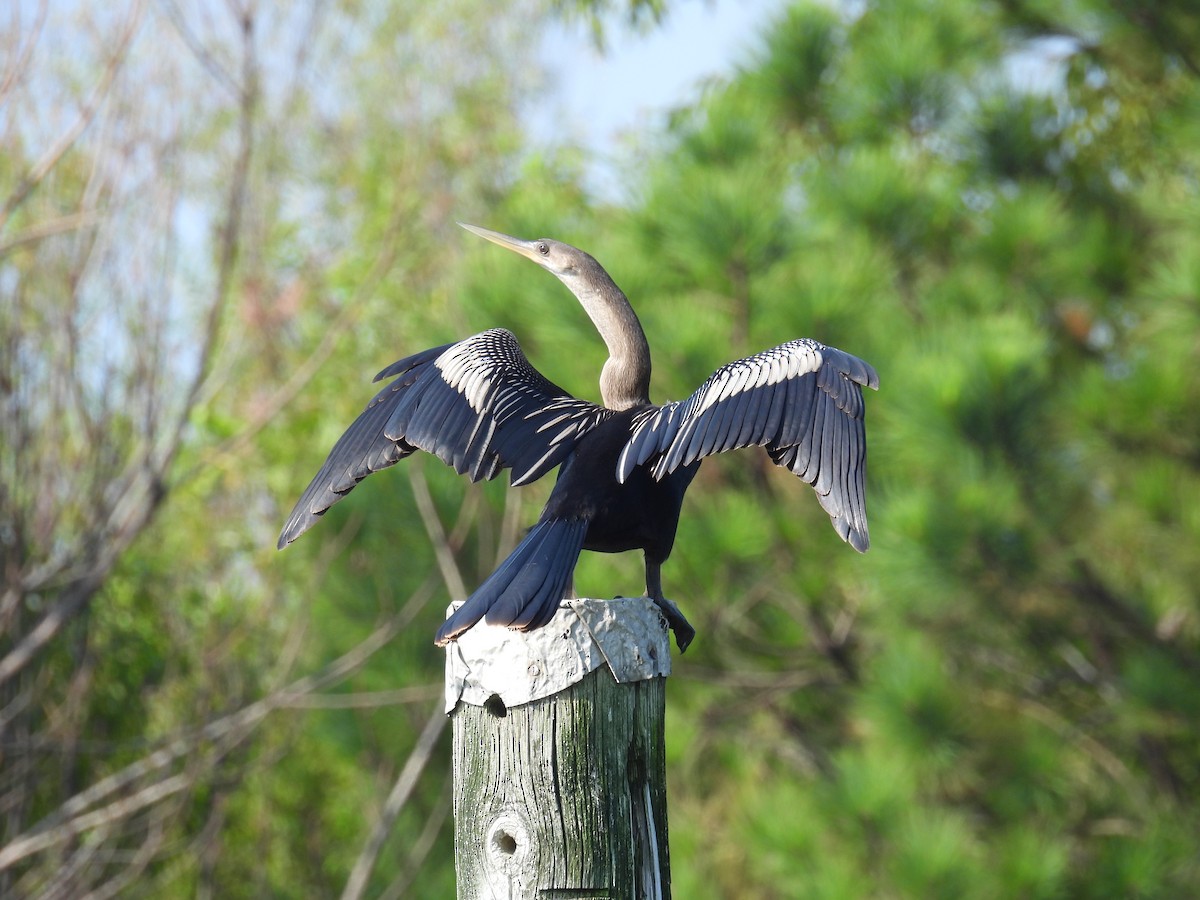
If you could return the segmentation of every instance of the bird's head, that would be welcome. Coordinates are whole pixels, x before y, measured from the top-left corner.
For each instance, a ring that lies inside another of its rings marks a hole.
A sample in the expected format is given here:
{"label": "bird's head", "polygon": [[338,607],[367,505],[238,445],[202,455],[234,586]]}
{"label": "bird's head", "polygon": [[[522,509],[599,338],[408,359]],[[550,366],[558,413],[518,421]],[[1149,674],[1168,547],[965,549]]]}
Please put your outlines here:
{"label": "bird's head", "polygon": [[569,284],[576,279],[586,276],[600,268],[595,259],[585,252],[565,243],[546,238],[524,240],[471,224],[459,223],[464,228],[469,231],[531,260]]}
{"label": "bird's head", "polygon": [[621,410],[649,404],[650,354],[644,332],[626,296],[594,258],[585,252],[562,242],[548,239],[523,240],[477,226],[461,223],[467,230],[533,261],[556,276],[574,295],[590,318],[608,347],[610,356],[601,373],[600,386],[604,405],[610,409]]}

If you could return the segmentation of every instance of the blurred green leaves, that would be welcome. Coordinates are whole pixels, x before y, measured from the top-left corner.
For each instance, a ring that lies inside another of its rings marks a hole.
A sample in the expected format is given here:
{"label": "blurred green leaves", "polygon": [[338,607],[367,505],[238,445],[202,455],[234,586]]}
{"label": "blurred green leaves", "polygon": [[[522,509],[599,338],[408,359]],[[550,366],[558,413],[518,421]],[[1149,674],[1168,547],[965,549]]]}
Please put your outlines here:
{"label": "blurred green leaves", "polygon": [[[757,478],[754,458],[705,467],[689,501],[673,568],[687,576],[719,555],[722,573],[699,588],[722,599],[675,680],[700,666],[711,723],[697,758],[719,760],[725,741],[742,754],[725,781],[692,794],[688,777],[675,784],[673,829],[719,882],[718,896],[1023,896],[1177,894],[1196,872],[1194,859],[1159,829],[1195,829],[1194,812],[1180,800],[1198,786],[1178,705],[1199,687],[1195,417],[1183,412],[1199,403],[1195,216],[1194,151],[1183,150],[1200,85],[1135,37],[1105,3],[1088,4],[1091,42],[1032,92],[1007,79],[1009,56],[1056,32],[1046,22],[1031,28],[1028,9],[953,3],[872,5],[853,18],[807,3],[782,12],[750,69],[672,123],[676,142],[646,174],[634,211],[648,257],[639,292],[656,357],[672,359],[665,391],[675,397],[700,380],[731,334],[738,353],[806,333],[864,356],[881,371],[881,393],[868,397],[873,551],[862,561],[822,538],[823,521],[806,515],[806,495]],[[712,665],[736,683],[751,639],[757,668],[816,680],[798,693],[714,689]],[[735,854],[705,844],[703,820],[715,806],[740,839]],[[766,710],[788,726],[764,744],[746,724]],[[740,514],[747,501],[773,524],[754,538]],[[683,322],[660,319],[658,293],[691,311]],[[1132,123],[1152,119],[1168,125],[1151,145]],[[747,540],[763,548],[758,568],[739,572]],[[729,276],[735,259],[752,261],[740,286]],[[740,502],[714,501],[709,492],[733,489]],[[686,518],[714,516],[720,528],[695,526]]]}

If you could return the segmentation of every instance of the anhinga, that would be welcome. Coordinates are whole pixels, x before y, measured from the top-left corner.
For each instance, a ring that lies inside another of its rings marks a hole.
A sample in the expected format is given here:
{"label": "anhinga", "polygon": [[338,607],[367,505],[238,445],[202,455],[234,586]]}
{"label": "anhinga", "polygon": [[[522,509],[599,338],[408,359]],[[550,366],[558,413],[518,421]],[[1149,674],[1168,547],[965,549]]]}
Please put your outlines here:
{"label": "anhinga", "polygon": [[660,571],[673,546],[683,497],[704,456],[751,445],[764,446],[771,459],[811,484],[838,534],[860,552],[869,546],[864,494],[865,455],[863,386],[878,388],[877,372],[861,359],[809,339],[794,340],[719,368],[689,399],[653,406],[649,397],[651,365],[647,339],[626,296],[593,256],[551,239],[523,240],[467,224],[468,230],[532,260],[558,277],[581,302],[610,351],[599,378],[603,406],[575,398],[533,369],[511,331],[494,329],[402,359],[379,372],[374,381],[392,378],[332,448],[328,458],[297,503],[278,540],[280,549],[294,540],[365,477],[421,449],[434,454],[476,483],[510,467],[512,485],[530,483],[561,464],[558,480],[539,519],[515,549],[437,632],[436,642],[444,645],[480,621],[528,631],[548,623],[569,591],[580,551],[644,550],[646,590],[674,630],[681,651],[696,633],[673,603],[663,596]]}

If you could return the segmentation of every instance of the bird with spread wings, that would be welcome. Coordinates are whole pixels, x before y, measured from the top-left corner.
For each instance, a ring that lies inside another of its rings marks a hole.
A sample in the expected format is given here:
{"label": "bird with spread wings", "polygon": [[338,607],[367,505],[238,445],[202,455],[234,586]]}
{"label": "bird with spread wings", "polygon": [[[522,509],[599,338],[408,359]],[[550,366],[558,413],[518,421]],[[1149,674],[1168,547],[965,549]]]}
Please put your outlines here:
{"label": "bird with spread wings", "polygon": [[375,381],[389,380],[335,445],[290,514],[277,543],[281,549],[299,537],[364,478],[422,449],[477,482],[509,469],[512,485],[528,484],[560,466],[558,479],[539,518],[514,550],[437,631],[436,643],[447,644],[480,621],[527,631],[547,624],[572,589],[573,573],[581,550],[616,552],[638,549],[644,552],[646,592],[662,612],[684,651],[696,632],[662,590],[661,567],[672,550],[684,495],[705,456],[745,447],[763,446],[772,461],[810,483],[839,536],[861,553],[869,547],[865,500],[865,439],[863,387],[878,388],[877,372],[857,357],[803,337],[720,367],[689,398],[657,407],[649,401],[650,353],[645,334],[626,296],[594,258],[575,247],[549,239],[525,240],[466,224],[468,230],[533,261],[556,276],[576,295],[610,351],[600,377],[601,405],[575,398],[534,369],[511,332],[497,328],[407,357],[380,371]]}

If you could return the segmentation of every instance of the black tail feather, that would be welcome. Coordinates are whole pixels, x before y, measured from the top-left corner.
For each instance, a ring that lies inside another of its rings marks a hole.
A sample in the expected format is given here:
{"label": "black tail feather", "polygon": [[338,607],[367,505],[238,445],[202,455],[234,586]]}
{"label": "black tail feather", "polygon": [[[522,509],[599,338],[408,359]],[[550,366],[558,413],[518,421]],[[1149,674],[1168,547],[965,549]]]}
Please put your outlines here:
{"label": "black tail feather", "polygon": [[575,568],[587,528],[588,521],[551,519],[537,523],[510,555],[482,585],[447,620],[437,632],[435,643],[441,646],[456,638],[485,617],[488,624],[505,626],[524,631],[541,627],[553,618]]}

